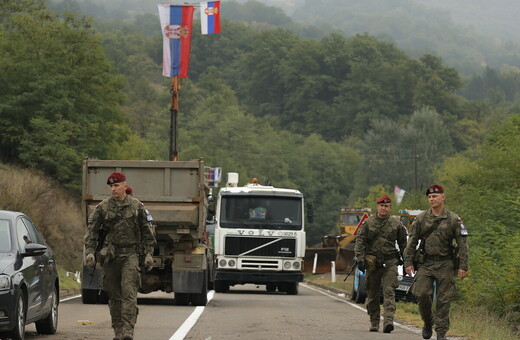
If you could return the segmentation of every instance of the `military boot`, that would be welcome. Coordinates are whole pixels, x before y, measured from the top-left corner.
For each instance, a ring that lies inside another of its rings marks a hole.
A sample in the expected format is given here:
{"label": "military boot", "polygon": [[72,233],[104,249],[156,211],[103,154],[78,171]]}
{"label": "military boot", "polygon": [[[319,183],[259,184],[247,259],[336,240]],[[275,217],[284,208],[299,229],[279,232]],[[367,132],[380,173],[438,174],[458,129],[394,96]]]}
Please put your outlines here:
{"label": "military boot", "polygon": [[372,322],[371,325],[370,330],[369,328],[370,332],[378,332],[379,330],[379,323],[375,322]]}
{"label": "military boot", "polygon": [[121,331],[115,331],[115,335],[113,339],[114,340],[122,340],[123,338],[123,332]]}
{"label": "military boot", "polygon": [[437,340],[448,340],[448,339],[445,334],[446,333],[437,333]]}
{"label": "military boot", "polygon": [[133,335],[127,334],[126,333],[122,339],[123,340],[133,340]]}
{"label": "military boot", "polygon": [[385,322],[383,328],[383,332],[385,333],[389,333],[393,331],[394,329],[394,327],[393,322],[389,321],[390,322]]}
{"label": "military boot", "polygon": [[427,325],[425,324],[422,330],[422,335],[423,339],[430,339],[432,336],[432,327],[431,325]]}

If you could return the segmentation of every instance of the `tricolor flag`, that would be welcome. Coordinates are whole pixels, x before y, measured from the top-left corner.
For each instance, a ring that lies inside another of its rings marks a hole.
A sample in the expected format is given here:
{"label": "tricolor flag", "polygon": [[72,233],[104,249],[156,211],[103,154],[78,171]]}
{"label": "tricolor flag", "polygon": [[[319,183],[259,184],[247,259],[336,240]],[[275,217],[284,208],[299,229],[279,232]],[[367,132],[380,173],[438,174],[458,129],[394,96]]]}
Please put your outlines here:
{"label": "tricolor flag", "polygon": [[406,192],[405,190],[398,187],[399,186],[394,186],[394,195],[396,199],[397,204],[401,203],[402,199],[403,199],[404,195]]}
{"label": "tricolor flag", "polygon": [[167,77],[177,76],[183,78],[187,77],[189,64],[191,43],[194,7],[190,5],[180,5],[158,4],[159,15],[163,37],[163,75]]}
{"label": "tricolor flag", "polygon": [[212,34],[221,32],[220,23],[220,1],[214,1],[210,2],[200,2],[200,10],[201,32],[203,34]]}

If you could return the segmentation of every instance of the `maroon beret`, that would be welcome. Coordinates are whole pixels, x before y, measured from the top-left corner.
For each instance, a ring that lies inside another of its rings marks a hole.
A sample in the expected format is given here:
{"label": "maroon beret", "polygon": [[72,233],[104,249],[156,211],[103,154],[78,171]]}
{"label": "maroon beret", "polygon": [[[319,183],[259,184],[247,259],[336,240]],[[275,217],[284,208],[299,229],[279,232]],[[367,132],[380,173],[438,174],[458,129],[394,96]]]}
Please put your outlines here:
{"label": "maroon beret", "polygon": [[391,198],[387,195],[385,195],[381,197],[375,202],[379,204],[382,203],[391,203]]}
{"label": "maroon beret", "polygon": [[107,184],[110,185],[116,183],[125,182],[126,180],[126,176],[122,173],[118,172],[114,172],[109,176],[107,180]]}
{"label": "maroon beret", "polygon": [[133,191],[133,189],[129,186],[127,186],[125,190],[126,192],[126,194],[131,195]]}
{"label": "maroon beret", "polygon": [[427,196],[431,194],[440,194],[444,193],[444,188],[440,185],[435,184],[427,188],[426,194]]}

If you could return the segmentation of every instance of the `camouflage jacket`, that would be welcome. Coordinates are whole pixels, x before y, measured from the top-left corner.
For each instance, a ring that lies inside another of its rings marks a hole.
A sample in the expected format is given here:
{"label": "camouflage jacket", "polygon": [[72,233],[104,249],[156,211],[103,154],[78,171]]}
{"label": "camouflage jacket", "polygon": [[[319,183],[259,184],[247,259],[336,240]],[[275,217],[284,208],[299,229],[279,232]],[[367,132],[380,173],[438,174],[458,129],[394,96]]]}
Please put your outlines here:
{"label": "camouflage jacket", "polygon": [[355,255],[357,259],[363,259],[367,254],[386,257],[396,255],[396,260],[398,252],[396,248],[396,241],[399,248],[399,254],[402,255],[407,241],[407,234],[406,229],[400,221],[394,217],[389,217],[385,219],[382,219],[374,215],[366,219],[360,228],[356,236]]}
{"label": "camouflage jacket", "polygon": [[[453,240],[458,247],[460,259],[459,269],[468,270],[468,246],[466,238],[467,234],[467,230],[459,216],[445,208],[439,217],[433,216],[431,208],[416,217],[410,228],[410,234],[407,247],[406,246],[404,257],[405,267],[412,266],[414,258],[415,251],[420,240],[426,237],[425,248],[425,256],[436,256],[449,258],[453,253]],[[433,226],[436,221],[439,226]],[[434,230],[429,236],[427,235],[432,230]]]}
{"label": "camouflage jacket", "polygon": [[97,246],[98,238],[100,231],[103,230],[107,233],[105,244],[109,242],[116,248],[136,247],[136,251],[145,253],[152,253],[156,242],[151,225],[152,218],[141,202],[135,198],[126,195],[125,201],[117,201],[112,197],[108,197],[98,204],[95,209],[88,218],[88,225],[84,240],[86,253],[94,253]]}

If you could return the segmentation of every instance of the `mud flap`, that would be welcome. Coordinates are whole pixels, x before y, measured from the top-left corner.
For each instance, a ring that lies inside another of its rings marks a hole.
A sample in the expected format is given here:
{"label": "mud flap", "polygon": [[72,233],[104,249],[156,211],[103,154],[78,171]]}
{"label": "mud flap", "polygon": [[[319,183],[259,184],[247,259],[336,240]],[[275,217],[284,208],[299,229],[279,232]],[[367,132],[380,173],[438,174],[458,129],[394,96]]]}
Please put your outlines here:
{"label": "mud flap", "polygon": [[173,270],[172,277],[173,288],[173,292],[178,293],[201,293],[203,288],[206,272],[201,270],[200,271],[178,270]]}

